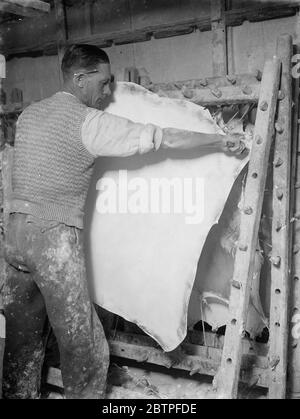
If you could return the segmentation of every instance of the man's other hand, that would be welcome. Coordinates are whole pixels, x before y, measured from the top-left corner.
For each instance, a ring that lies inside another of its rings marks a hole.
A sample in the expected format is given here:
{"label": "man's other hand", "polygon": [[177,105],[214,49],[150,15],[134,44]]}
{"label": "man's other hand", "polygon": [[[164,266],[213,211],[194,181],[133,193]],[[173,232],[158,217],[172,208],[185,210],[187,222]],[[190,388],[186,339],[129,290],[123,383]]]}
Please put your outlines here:
{"label": "man's other hand", "polygon": [[224,136],[222,140],[223,144],[222,145],[223,151],[226,152],[233,153],[238,155],[242,153],[246,150],[245,137],[243,134],[229,134],[225,136]]}

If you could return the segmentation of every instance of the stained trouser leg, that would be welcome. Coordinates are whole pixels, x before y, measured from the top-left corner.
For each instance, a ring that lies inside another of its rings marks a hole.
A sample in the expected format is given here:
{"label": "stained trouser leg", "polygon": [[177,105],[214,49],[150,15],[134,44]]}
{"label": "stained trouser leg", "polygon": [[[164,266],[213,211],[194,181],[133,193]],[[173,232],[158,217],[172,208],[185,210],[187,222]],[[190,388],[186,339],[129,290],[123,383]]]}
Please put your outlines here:
{"label": "stained trouser leg", "polygon": [[48,243],[37,264],[37,273],[35,279],[44,297],[48,316],[59,346],[62,375],[66,398],[105,398],[106,379],[109,362],[109,355],[108,346],[101,323],[90,300],[87,286],[85,264],[82,241],[78,236],[79,232],[73,228],[63,226],[45,233]]}
{"label": "stained trouser leg", "polygon": [[26,273],[18,270],[9,264],[7,267],[7,275],[3,293],[4,311],[6,319],[6,336],[3,375],[3,398],[25,399],[38,398],[40,390],[41,373],[44,356],[44,346],[47,335],[47,320],[44,300],[30,273]]}

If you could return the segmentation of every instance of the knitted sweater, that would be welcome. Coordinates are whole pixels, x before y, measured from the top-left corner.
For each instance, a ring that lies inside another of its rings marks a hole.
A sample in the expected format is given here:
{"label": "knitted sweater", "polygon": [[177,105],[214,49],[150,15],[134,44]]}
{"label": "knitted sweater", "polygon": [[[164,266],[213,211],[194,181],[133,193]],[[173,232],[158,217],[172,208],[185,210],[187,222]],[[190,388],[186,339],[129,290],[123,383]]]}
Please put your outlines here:
{"label": "knitted sweater", "polygon": [[79,228],[83,228],[83,212],[95,157],[87,151],[82,142],[81,135],[81,127],[90,109],[73,96],[59,92],[51,97],[29,106],[18,119],[14,156],[12,179],[12,199],[10,212],[20,212],[33,215],[48,220],[54,220]]}

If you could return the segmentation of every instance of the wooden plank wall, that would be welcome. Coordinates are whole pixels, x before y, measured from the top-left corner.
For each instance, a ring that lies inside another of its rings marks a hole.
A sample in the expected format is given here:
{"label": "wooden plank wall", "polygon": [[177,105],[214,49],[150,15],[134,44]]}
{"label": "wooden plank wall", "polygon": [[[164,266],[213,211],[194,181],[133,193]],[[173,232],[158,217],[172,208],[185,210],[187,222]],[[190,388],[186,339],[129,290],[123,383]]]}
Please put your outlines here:
{"label": "wooden plank wall", "polygon": [[[74,1],[75,7],[66,7],[68,38],[71,42],[78,40],[96,43],[103,46],[109,46],[113,41],[116,45],[134,41],[143,41],[152,36],[157,39],[175,35],[192,33],[196,30],[207,31],[211,29],[210,0],[161,0],[112,0],[108,2],[104,0],[87,1]],[[6,49],[10,54],[23,53],[29,49],[40,54],[54,54],[56,50],[56,33],[55,14],[52,10],[49,16],[36,19],[27,19],[21,22],[3,24],[1,28],[5,43]],[[273,1],[273,7],[267,9],[265,3],[259,3],[263,6],[258,7],[258,2],[244,2],[242,7],[237,1],[225,11],[227,26],[239,26],[247,19],[252,22],[264,20],[280,16],[291,16],[295,14],[298,2],[293,5],[287,4],[281,6],[279,2]]]}
{"label": "wooden plank wall", "polygon": [[60,86],[64,85],[63,84],[63,77],[61,69],[61,66],[64,54],[67,37],[67,27],[66,14],[63,0],[54,0],[54,5],[56,21],[56,26],[57,32],[56,36],[57,46],[58,61]]}
{"label": "wooden plank wall", "polygon": [[[120,80],[124,79],[124,67],[137,67],[146,70],[154,83],[193,79],[213,75],[212,58],[212,31],[201,32],[197,31],[189,34],[161,39],[151,39],[150,41],[123,45],[114,45],[106,49],[112,61],[112,68],[116,78]],[[228,67],[229,73],[238,74],[252,72],[257,69],[262,69],[265,59],[271,58],[275,51],[277,35],[288,33],[294,36],[298,22],[297,15],[285,18],[261,22],[246,22],[241,26],[228,28]],[[11,90],[16,87],[23,90],[24,102],[35,101],[52,94],[59,89],[58,69],[56,56],[43,55],[37,58],[15,58],[8,61],[8,76],[5,86],[8,102],[10,102]],[[42,19],[36,22],[37,38],[42,37],[47,40],[48,32],[54,24],[49,17],[48,28],[44,28],[45,36],[42,30]],[[16,25],[12,25],[11,30],[16,32],[16,36],[21,38],[26,35]],[[99,10],[92,13],[87,19],[95,20]],[[69,33],[76,30],[72,28],[72,22],[68,22]],[[140,14],[137,18],[140,26],[143,20]],[[153,16],[153,22],[159,22],[159,17]],[[173,19],[181,17],[174,12]],[[81,13],[85,10],[78,8]],[[182,9],[177,9],[178,14]],[[96,26],[94,22],[92,28]]]}

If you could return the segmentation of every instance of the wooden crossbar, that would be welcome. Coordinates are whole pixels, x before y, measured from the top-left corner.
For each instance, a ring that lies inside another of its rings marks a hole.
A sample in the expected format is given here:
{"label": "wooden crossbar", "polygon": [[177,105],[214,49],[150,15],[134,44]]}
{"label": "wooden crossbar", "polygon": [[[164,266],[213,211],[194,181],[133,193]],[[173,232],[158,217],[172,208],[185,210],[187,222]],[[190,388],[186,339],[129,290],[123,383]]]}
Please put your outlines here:
{"label": "wooden crossbar", "polygon": [[277,103],[281,64],[278,58],[266,62],[264,69],[254,133],[254,139],[251,152],[247,180],[245,188],[245,201],[242,208],[239,244],[237,250],[229,306],[229,320],[227,324],[221,364],[220,369],[214,380],[214,384],[217,389],[219,398],[237,398],[239,377],[242,357],[242,339],[245,332],[253,275],[254,264],[262,206],[267,174],[267,169],[274,130],[274,120]]}
{"label": "wooden crossbar", "polygon": [[0,3],[0,12],[15,14],[20,16],[29,17],[37,17],[43,14],[50,12],[50,4],[44,1],[36,0],[2,0]]}
{"label": "wooden crossbar", "polygon": [[[187,371],[192,377],[196,374],[202,374],[210,376],[214,376],[218,369],[222,354],[222,348],[211,347],[193,344],[183,344],[182,347],[184,354],[181,360],[174,360],[168,353],[164,353],[152,338],[142,335],[130,334],[122,332],[117,332],[113,339],[109,340],[110,356],[135,361],[139,363],[149,363],[161,366],[168,369],[172,368],[183,371]],[[267,388],[269,384],[269,379],[268,362],[266,357],[258,354],[248,352],[243,355],[242,366],[240,377],[240,381],[248,385],[254,382],[262,388]],[[63,388],[60,371],[54,368],[49,368],[46,378],[46,383]],[[248,343],[245,340],[244,344]],[[208,332],[207,337],[210,336]]]}

